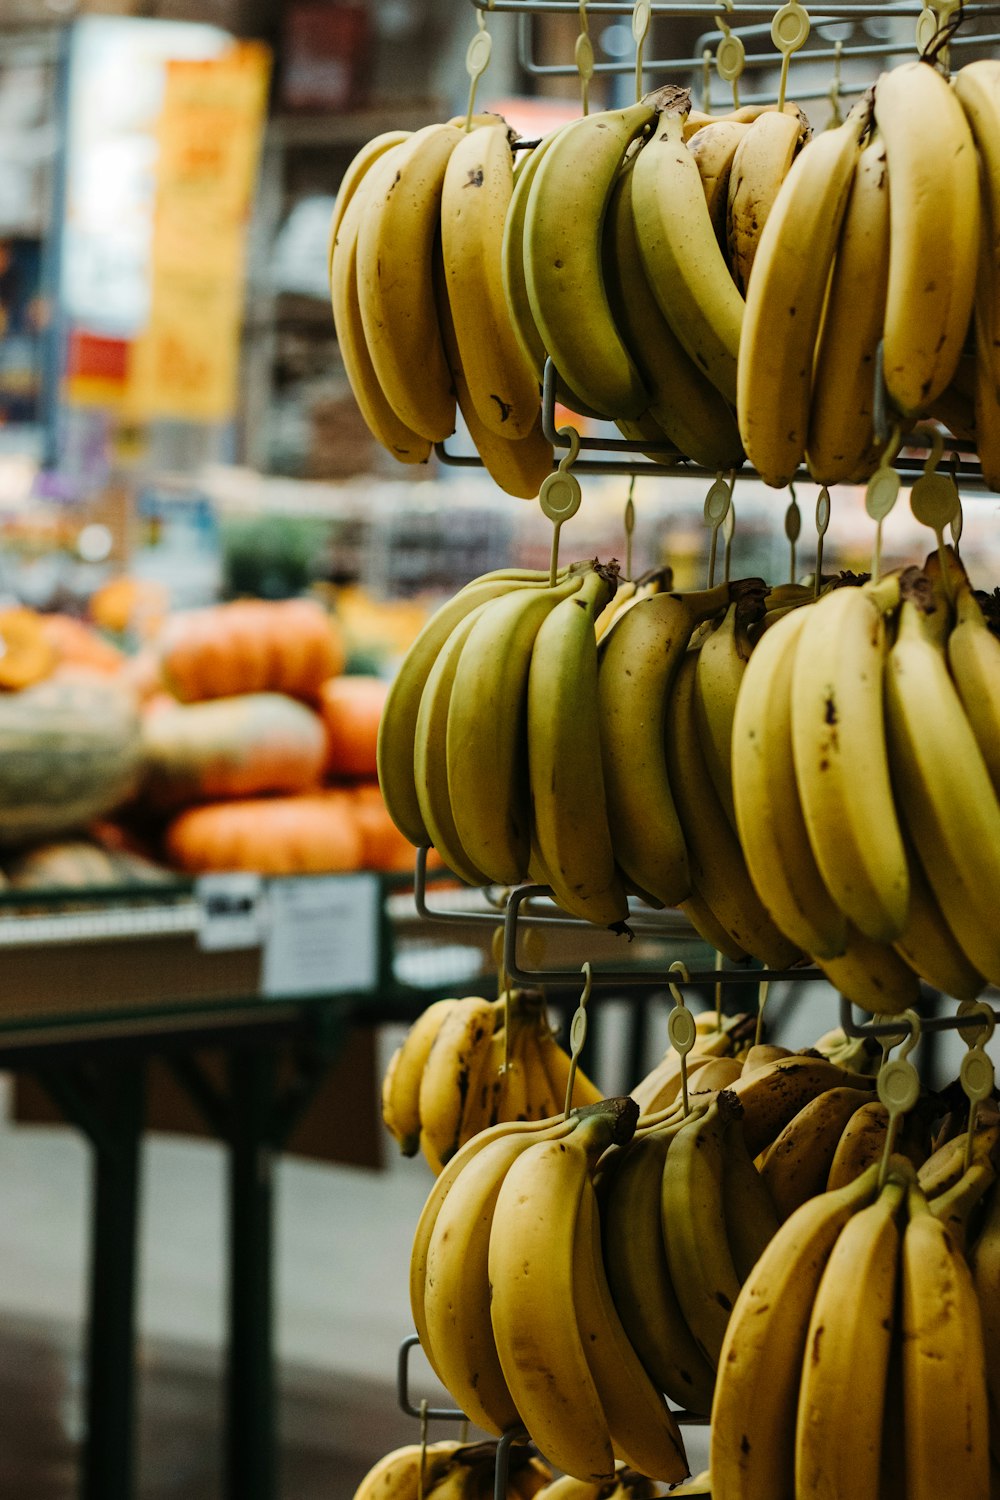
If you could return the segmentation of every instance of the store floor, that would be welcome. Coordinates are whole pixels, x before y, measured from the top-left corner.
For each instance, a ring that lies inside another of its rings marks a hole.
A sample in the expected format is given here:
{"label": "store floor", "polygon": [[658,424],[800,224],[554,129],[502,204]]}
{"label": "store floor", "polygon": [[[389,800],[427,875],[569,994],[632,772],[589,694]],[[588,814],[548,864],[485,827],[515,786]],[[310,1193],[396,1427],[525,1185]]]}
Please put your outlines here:
{"label": "store floor", "polygon": [[[431,1180],[422,1163],[390,1155],[381,1173],[287,1159],[278,1166],[276,1244],[277,1343],[280,1360],[281,1500],[350,1500],[360,1477],[381,1453],[415,1438],[417,1425],[396,1404],[395,1371],[399,1342],[410,1330],[407,1272],[412,1231]],[[76,1500],[76,1461],[82,1426],[82,1334],[85,1303],[88,1158],[82,1139],[68,1129],[8,1124],[0,1107],[0,1497],[16,1500]],[[217,1500],[221,1493],[222,1356],[225,1297],[224,1159],[217,1145],[154,1135],[145,1147],[140,1282],[140,1500]],[[411,1396],[437,1403],[447,1398],[416,1355]],[[689,1452],[693,1468],[703,1467],[704,1433],[692,1431]],[[381,1045],[388,1050],[394,1034],[387,1029]]]}

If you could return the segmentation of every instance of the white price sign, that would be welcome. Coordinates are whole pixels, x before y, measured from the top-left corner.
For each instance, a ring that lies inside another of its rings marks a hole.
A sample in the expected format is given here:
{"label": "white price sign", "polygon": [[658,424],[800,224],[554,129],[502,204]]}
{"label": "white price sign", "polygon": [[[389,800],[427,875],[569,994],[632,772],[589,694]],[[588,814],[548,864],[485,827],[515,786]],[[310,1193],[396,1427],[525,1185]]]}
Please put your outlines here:
{"label": "white price sign", "polygon": [[261,989],[265,996],[277,998],[315,993],[335,994],[375,989],[378,973],[379,880],[375,875],[296,877],[270,881],[268,894],[269,920],[263,958]]}

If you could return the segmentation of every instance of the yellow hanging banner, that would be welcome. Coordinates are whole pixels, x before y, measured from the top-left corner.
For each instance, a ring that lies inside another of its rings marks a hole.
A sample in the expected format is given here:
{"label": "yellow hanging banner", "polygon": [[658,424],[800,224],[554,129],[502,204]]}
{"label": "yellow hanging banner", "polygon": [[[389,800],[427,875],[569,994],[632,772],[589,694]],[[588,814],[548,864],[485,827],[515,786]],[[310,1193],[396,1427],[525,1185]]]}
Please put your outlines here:
{"label": "yellow hanging banner", "polygon": [[150,298],[148,323],[131,346],[125,404],[126,415],[134,422],[168,418],[200,422],[223,422],[232,417],[236,406],[245,273],[246,240],[266,108],[270,53],[261,43],[239,43],[215,59],[169,61],[157,134],[156,186],[150,261]]}

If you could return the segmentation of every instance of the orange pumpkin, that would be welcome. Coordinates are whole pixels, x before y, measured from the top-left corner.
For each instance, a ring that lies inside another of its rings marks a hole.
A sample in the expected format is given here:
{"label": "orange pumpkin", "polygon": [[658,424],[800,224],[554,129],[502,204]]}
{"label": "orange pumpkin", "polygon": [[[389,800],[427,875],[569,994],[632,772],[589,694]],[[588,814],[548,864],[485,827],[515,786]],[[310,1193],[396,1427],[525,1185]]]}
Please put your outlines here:
{"label": "orange pumpkin", "polygon": [[167,827],[163,844],[170,864],[189,873],[247,870],[269,875],[348,872],[361,868],[363,857],[363,836],[349,797],[338,791],[325,790],[321,792],[207,804],[182,811]]}
{"label": "orange pumpkin", "polygon": [[0,688],[8,690],[21,690],[43,680],[50,675],[57,662],[56,649],[46,637],[41,616],[34,610],[26,607],[14,606],[0,611]]}
{"label": "orange pumpkin", "polygon": [[379,722],[388,691],[388,683],[379,677],[360,675],[345,675],[332,678],[323,684],[319,694],[318,707],[327,731],[328,745],[327,771],[331,776],[370,779],[376,777],[376,750]]}
{"label": "orange pumpkin", "polygon": [[179,613],[168,619],[159,641],[160,665],[164,680],[176,697],[187,702],[253,692],[274,691],[309,700],[314,699],[322,683],[343,670],[346,646],[338,623],[318,602],[306,598],[282,601],[242,600]]}
{"label": "orange pumpkin", "polygon": [[255,693],[188,704],[150,699],[143,717],[144,797],[154,808],[174,809],[191,803],[272,792],[294,792],[320,785],[326,754],[326,739],[321,718],[303,703],[280,693]]}
{"label": "orange pumpkin", "polygon": [[58,662],[87,666],[97,671],[115,674],[120,673],[127,659],[124,653],[105,639],[94,629],[85,622],[65,613],[51,613],[43,616],[41,620],[43,634],[54,649]]}

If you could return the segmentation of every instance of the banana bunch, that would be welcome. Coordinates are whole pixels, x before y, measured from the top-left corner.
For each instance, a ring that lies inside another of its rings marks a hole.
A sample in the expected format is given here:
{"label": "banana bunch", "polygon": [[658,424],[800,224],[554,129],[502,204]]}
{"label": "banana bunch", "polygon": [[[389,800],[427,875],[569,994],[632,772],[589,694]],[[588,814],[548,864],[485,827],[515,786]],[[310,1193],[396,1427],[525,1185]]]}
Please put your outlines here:
{"label": "banana bunch", "polygon": [[[919,418],[975,407],[971,425],[986,454],[984,469],[997,479],[994,450],[1000,438],[995,323],[1000,270],[993,216],[1000,201],[1000,66],[994,60],[958,70],[951,82],[930,61],[908,62],[885,72],[839,127],[814,135],[794,160],[774,199],[757,247],[754,277],[747,287],[736,400],[739,428],[748,458],[769,485],[786,485],[804,460],[818,483],[867,480],[880,459],[872,426],[876,348],[882,342],[885,392],[904,432]],[[975,351],[972,372],[962,370],[975,299]],[[975,395],[959,400],[951,388],[957,382]]]}
{"label": "banana bunch", "polygon": [[602,1156],[631,1137],[639,1111],[631,1099],[604,1100],[555,1120],[496,1126],[478,1135],[459,1151],[436,1181],[419,1220],[411,1254],[410,1291],[415,1327],[429,1362],[462,1411],[494,1435],[521,1425],[547,1461],[574,1479],[600,1488],[616,1479],[616,1460],[650,1479],[675,1483],[688,1473],[683,1444],[671,1410],[634,1351],[614,1306],[604,1267],[599,1203],[594,1180]]}
{"label": "banana bunch", "polygon": [[[489,1500],[493,1496],[497,1443],[483,1442],[471,1444],[444,1441],[425,1445],[409,1444],[392,1451],[377,1462],[363,1479],[354,1494],[354,1500],[439,1500]],[[552,1476],[548,1466],[521,1446],[515,1445],[509,1450],[507,1500],[531,1500],[540,1493],[547,1493]]]}
{"label": "banana bunch", "polygon": [[474,117],[468,130],[454,120],[407,132],[387,132],[366,145],[351,162],[340,187],[330,237],[329,277],[335,327],[345,372],[364,420],[377,441],[402,463],[420,463],[454,431],[459,411],[490,476],[509,494],[533,499],[553,463],[552,449],[542,433],[539,383],[515,336],[501,279],[501,245],[514,183],[513,141],[505,122],[496,114]]}
{"label": "banana bunch", "polygon": [[[814,1196],[792,1213],[768,1245],[740,1292],[726,1331],[712,1411],[710,1474],[714,1500],[795,1495],[864,1500],[897,1494],[920,1500],[947,1494],[961,1500],[980,1500],[990,1494],[988,1371],[984,1330],[997,1305],[998,1225],[994,1168],[977,1156],[951,1189],[930,1199],[907,1158],[892,1156],[882,1185],[877,1164],[845,1186]],[[963,1249],[972,1243],[973,1271]]]}
{"label": "banana bunch", "polygon": [[[403,1041],[390,1057],[381,1091],[383,1121],[407,1157],[421,1151],[436,1175],[466,1141],[499,1121],[546,1119],[564,1111],[571,1059],[553,1036],[540,996],[515,989],[492,1001],[476,996],[433,1001],[413,1023]],[[572,1104],[594,1103],[602,1095],[578,1067],[574,1075]]]}
{"label": "banana bunch", "polygon": [[856,1004],[878,1014],[897,1013],[918,1000],[920,980],[957,999],[973,998],[1000,975],[1000,951],[986,893],[1000,877],[1000,826],[995,761],[996,704],[1000,703],[1000,645],[991,633],[956,554],[946,550],[943,570],[935,552],[921,569],[827,591],[813,604],[786,612],[758,637],[740,683],[732,724],[731,760],[734,810],[740,845],[754,887],[776,926],[823,969],[830,981]]}
{"label": "banana bunch", "polygon": [[584,1481],[565,1475],[553,1481],[538,1493],[542,1500],[651,1500],[660,1493],[656,1485],[647,1478],[624,1465],[618,1464],[614,1478],[599,1482]]}

